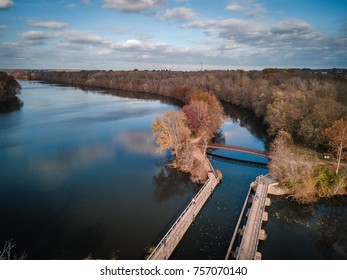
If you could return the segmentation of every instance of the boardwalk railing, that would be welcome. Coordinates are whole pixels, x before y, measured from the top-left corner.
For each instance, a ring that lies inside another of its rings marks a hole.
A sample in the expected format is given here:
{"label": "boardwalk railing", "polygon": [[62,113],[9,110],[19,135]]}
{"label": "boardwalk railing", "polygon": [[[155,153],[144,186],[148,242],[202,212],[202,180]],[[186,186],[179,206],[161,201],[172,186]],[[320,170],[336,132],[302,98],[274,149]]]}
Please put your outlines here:
{"label": "boardwalk railing", "polygon": [[[163,260],[168,259],[184,235],[193,221],[200,211],[214,190],[218,183],[218,180],[213,169],[211,165],[212,170],[208,174],[209,178],[203,186],[188,205],[181,214],[162,239],[148,258],[148,260]],[[209,162],[207,158],[204,159]]]}
{"label": "boardwalk railing", "polygon": [[225,259],[226,260],[230,259],[231,252],[239,229],[242,218],[248,202],[252,186],[250,185],[248,192],[243,205],[241,212],[239,216],[239,218],[235,227],[235,229],[226,254]]}

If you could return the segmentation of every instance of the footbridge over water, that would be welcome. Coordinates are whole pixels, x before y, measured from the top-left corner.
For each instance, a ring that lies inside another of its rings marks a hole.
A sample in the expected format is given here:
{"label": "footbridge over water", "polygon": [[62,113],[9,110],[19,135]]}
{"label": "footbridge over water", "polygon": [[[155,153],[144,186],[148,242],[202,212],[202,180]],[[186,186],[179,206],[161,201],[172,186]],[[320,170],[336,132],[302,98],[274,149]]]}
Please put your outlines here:
{"label": "footbridge over water", "polygon": [[255,149],[248,148],[239,146],[223,144],[215,143],[209,143],[207,146],[207,148],[217,149],[228,150],[245,153],[252,154],[268,158],[269,156],[268,152]]}
{"label": "footbridge over water", "polygon": [[228,157],[224,156],[209,152],[207,152],[207,155],[211,158],[215,160],[228,163],[237,165],[263,169],[267,168],[267,162],[260,162],[245,160]]}

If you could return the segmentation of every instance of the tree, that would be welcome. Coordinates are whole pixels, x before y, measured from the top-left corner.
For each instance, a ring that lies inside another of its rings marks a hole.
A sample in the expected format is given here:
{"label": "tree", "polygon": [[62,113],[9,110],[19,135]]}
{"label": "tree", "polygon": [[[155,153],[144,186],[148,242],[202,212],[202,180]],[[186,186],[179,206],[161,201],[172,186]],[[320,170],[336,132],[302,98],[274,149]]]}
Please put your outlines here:
{"label": "tree", "polygon": [[181,111],[185,114],[186,118],[186,123],[189,128],[193,133],[193,134],[197,134],[196,133],[199,127],[199,122],[196,113],[195,113],[190,105],[185,105],[182,109]]}
{"label": "tree", "polygon": [[314,181],[313,179],[314,163],[307,159],[306,155],[300,151],[296,151],[295,146],[289,133],[281,130],[271,145],[270,150],[270,156],[271,160],[268,166],[272,175],[277,178],[280,183],[289,188],[293,198],[294,198],[298,201],[307,201],[314,200],[316,193]]}
{"label": "tree", "polygon": [[218,100],[217,100],[216,96],[204,91],[200,90],[198,90],[192,94],[190,104],[191,104],[197,108],[201,108],[202,112],[203,112],[201,118],[205,115],[204,110],[205,112],[204,107],[207,108],[205,106],[200,103],[194,103],[197,102],[203,102],[207,104],[209,120],[206,129],[210,137],[212,137],[214,132],[219,128],[222,123],[224,115],[224,111],[222,106]]}
{"label": "tree", "polygon": [[[202,101],[197,101],[193,100],[187,105],[182,108],[182,111],[185,115],[187,119],[187,124],[194,136],[202,136],[202,134],[206,134],[206,130],[210,131],[211,119],[210,112],[208,106],[208,104]],[[212,133],[208,133],[210,137],[210,135]]]}
{"label": "tree", "polygon": [[13,97],[19,93],[21,89],[21,87],[20,85],[13,76],[9,75],[5,72],[0,72],[0,99],[3,98],[9,98]]}
{"label": "tree", "polygon": [[184,165],[188,164],[189,157],[190,137],[191,133],[190,129],[186,126],[186,117],[183,112],[169,111],[163,114],[165,115],[161,118],[157,118],[154,122],[152,126],[153,130],[153,134],[156,136],[156,140],[160,150],[172,149],[172,154],[176,156],[176,162],[180,165]]}
{"label": "tree", "polygon": [[26,256],[23,252],[18,258],[14,251],[15,247],[16,249],[16,243],[12,240],[8,240],[10,241],[5,241],[4,245],[2,249],[0,249],[0,260],[21,260],[26,258]]}
{"label": "tree", "polygon": [[343,150],[347,148],[347,117],[344,118],[336,121],[335,121],[330,128],[326,128],[324,131],[325,136],[329,139],[330,152],[331,151],[336,156],[337,162],[336,172],[334,173],[338,174],[340,166],[341,160],[345,158],[346,158],[346,152]]}

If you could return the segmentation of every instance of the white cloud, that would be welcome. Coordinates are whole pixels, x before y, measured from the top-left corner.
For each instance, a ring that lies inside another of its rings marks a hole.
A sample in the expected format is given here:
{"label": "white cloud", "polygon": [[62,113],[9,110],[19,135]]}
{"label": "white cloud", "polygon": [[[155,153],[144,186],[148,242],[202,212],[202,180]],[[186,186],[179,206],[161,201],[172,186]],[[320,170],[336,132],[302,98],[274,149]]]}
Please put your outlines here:
{"label": "white cloud", "polygon": [[47,40],[55,38],[60,38],[64,43],[64,41],[69,44],[84,46],[109,46],[111,43],[99,36],[92,34],[74,30],[58,31],[53,31],[49,32],[45,31],[32,30],[23,33],[19,35],[19,38],[23,40],[28,44],[39,44],[43,45]]}
{"label": "white cloud", "polygon": [[237,12],[241,12],[246,10],[246,8],[242,6],[236,4],[232,4],[228,6],[225,9],[229,11]]}
{"label": "white cloud", "polygon": [[132,40],[128,40],[123,44],[122,45],[127,48],[142,47],[143,45],[142,41],[133,39]]}
{"label": "white cloud", "polygon": [[81,3],[85,5],[90,5],[91,3],[91,1],[89,0],[80,0]]}
{"label": "white cloud", "polygon": [[6,25],[0,25],[0,30],[7,29],[9,27]]}
{"label": "white cloud", "polygon": [[271,31],[274,33],[283,34],[289,34],[300,33],[305,32],[310,30],[311,28],[310,24],[302,20],[294,19],[290,19],[292,20],[287,20],[279,23],[274,27],[273,27]]}
{"label": "white cloud", "polygon": [[0,9],[6,9],[12,7],[14,5],[13,1],[9,0],[0,0]]}
{"label": "white cloud", "polygon": [[244,16],[253,17],[262,17],[266,13],[266,9],[264,8],[262,4],[258,4],[256,0],[232,0],[229,5],[224,8],[229,11],[243,14]]}
{"label": "white cloud", "polygon": [[186,28],[196,28],[207,29],[213,27],[217,25],[217,21],[216,20],[208,19],[196,19],[184,26]]}
{"label": "white cloud", "polygon": [[60,29],[66,27],[68,24],[64,22],[50,21],[40,21],[30,20],[29,19],[28,24],[35,27],[39,27],[55,29]]}
{"label": "white cloud", "polygon": [[52,38],[59,36],[58,35],[51,32],[39,31],[35,30],[31,30],[23,33],[19,35],[19,38],[23,40],[32,41],[40,41]]}
{"label": "white cloud", "polygon": [[105,8],[115,9],[128,13],[136,13],[148,10],[155,8],[162,7],[167,5],[167,0],[103,0],[103,4],[102,7]]}
{"label": "white cloud", "polygon": [[191,9],[186,7],[177,7],[175,8],[166,10],[164,14],[161,14],[158,16],[164,20],[169,20],[188,21],[193,19],[196,17],[196,13]]}
{"label": "white cloud", "polygon": [[60,32],[59,35],[61,37],[70,43],[84,45],[107,45],[109,42],[103,38],[99,36],[92,34],[75,30],[66,30],[68,31]]}

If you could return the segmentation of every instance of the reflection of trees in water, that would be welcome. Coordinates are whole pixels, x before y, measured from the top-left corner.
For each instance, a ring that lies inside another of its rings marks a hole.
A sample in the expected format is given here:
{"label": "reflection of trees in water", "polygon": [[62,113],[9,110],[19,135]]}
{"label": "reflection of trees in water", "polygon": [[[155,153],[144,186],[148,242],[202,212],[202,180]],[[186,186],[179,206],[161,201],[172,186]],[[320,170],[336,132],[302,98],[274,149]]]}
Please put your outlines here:
{"label": "reflection of trees in water", "polygon": [[346,255],[347,253],[347,236],[346,232],[347,224],[347,211],[346,213],[347,198],[345,197],[343,198],[333,198],[328,201],[324,204],[326,208],[326,214],[320,217],[317,223],[317,228],[312,235],[314,242],[325,259],[329,259],[334,258],[333,253],[337,253],[339,254],[338,250],[343,250]]}
{"label": "reflection of trees in water", "polygon": [[321,259],[331,259],[345,257],[347,253],[347,237],[346,233],[347,223],[347,213],[346,209],[347,201],[347,197],[337,197],[324,200],[318,203],[308,204],[297,204],[299,203],[279,198],[272,198],[272,203],[268,210],[271,214],[271,219],[276,219],[282,224],[292,228],[295,228],[297,232],[304,230],[304,228],[308,228],[308,237],[315,244]]}
{"label": "reflection of trees in water", "polygon": [[279,198],[273,197],[271,206],[269,210],[275,218],[284,224],[295,224],[302,225],[306,227],[310,226],[311,219],[316,215],[317,211],[317,204],[300,204],[294,201],[291,201],[283,198]]}
{"label": "reflection of trees in water", "polygon": [[214,133],[214,136],[212,140],[213,143],[225,144],[226,142],[225,136],[224,132],[220,129],[218,130]]}
{"label": "reflection of trees in water", "polygon": [[[110,89],[98,87],[84,86],[69,85],[61,84],[54,84],[55,86],[60,87],[68,87],[81,90],[86,93],[110,95],[116,96],[124,98],[137,99],[153,101],[159,100],[161,103],[171,105],[182,107],[184,105],[182,101],[174,98],[153,93],[140,92],[136,91],[121,90],[115,89]],[[41,83],[46,84],[52,85],[52,83],[46,82]]]}
{"label": "reflection of trees in water", "polygon": [[19,98],[15,96],[16,97],[12,97],[5,99],[7,100],[1,100],[0,98],[0,113],[5,113],[20,109],[23,105],[23,103]]}
{"label": "reflection of trees in water", "polygon": [[161,169],[159,173],[155,175],[153,179],[155,187],[155,197],[157,201],[162,202],[166,201],[175,196],[182,196],[187,193],[192,192],[196,193],[200,189],[200,185],[192,183],[189,178],[190,175],[182,172],[172,167],[168,164],[164,164]]}
{"label": "reflection of trees in water", "polygon": [[251,111],[238,106],[223,102],[222,104],[224,109],[225,114],[235,123],[239,123],[241,127],[245,127],[252,135],[261,140],[267,145],[268,145],[268,139],[266,131],[266,127],[261,119],[259,118]]}

